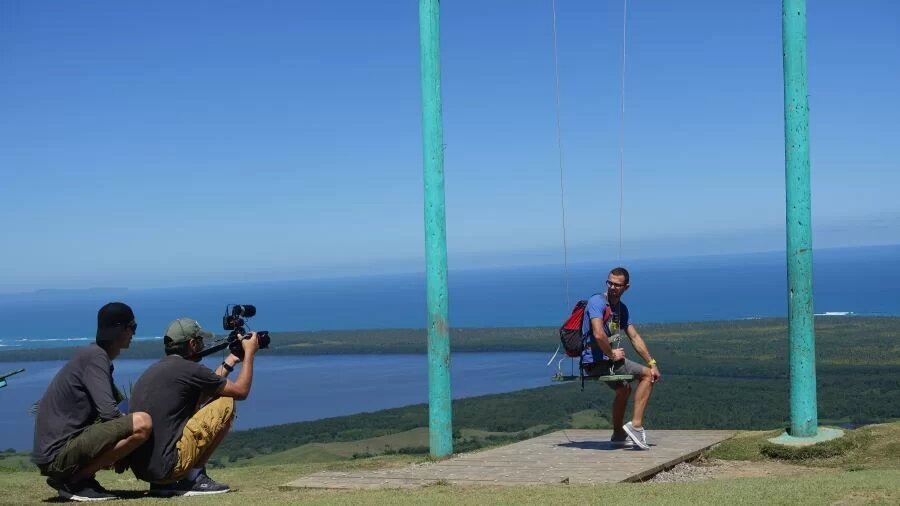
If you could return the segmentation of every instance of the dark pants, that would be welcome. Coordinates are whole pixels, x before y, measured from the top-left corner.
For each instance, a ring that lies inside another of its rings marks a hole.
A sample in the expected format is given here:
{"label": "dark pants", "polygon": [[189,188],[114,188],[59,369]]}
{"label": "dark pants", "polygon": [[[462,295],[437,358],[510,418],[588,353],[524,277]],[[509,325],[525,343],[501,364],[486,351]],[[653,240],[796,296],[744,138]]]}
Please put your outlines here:
{"label": "dark pants", "polygon": [[133,432],[133,421],[131,415],[126,415],[113,420],[93,424],[89,426],[76,436],[69,440],[51,463],[39,465],[41,474],[63,482],[68,482],[82,468],[116,445],[120,441],[130,436]]}

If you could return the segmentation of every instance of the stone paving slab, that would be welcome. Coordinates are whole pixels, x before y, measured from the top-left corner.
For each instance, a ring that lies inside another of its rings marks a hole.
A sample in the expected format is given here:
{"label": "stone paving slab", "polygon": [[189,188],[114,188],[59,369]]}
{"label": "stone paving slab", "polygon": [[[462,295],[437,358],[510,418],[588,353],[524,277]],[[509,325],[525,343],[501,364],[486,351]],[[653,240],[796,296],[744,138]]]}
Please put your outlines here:
{"label": "stone paving slab", "polygon": [[576,484],[592,484],[639,481],[697,455],[703,450],[732,436],[735,431],[678,430],[647,431],[651,450],[627,449],[610,445],[611,430],[568,430],[556,432],[494,449],[463,454],[441,462],[415,464],[407,467],[377,470],[362,470],[349,472],[327,471],[305,476],[283,486],[289,488],[361,489],[419,487],[439,482],[462,485],[509,485],[565,483]]}

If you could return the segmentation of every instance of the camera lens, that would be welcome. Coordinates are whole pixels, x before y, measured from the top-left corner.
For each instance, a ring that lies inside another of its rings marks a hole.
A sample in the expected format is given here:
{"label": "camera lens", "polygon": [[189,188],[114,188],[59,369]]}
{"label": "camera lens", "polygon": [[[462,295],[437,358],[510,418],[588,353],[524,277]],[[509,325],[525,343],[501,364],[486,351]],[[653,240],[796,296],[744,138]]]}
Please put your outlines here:
{"label": "camera lens", "polygon": [[260,349],[268,348],[270,341],[269,331],[259,331],[257,333],[257,337]]}
{"label": "camera lens", "polygon": [[231,313],[235,316],[240,316],[248,318],[252,317],[256,314],[256,310],[255,306],[251,305],[235,305]]}

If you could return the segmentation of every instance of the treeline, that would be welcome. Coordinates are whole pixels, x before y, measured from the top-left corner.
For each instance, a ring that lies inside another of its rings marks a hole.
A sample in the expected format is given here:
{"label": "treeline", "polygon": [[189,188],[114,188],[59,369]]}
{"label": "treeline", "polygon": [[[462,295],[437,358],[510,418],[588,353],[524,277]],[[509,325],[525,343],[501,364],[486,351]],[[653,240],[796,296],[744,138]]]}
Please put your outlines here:
{"label": "treeline", "polygon": [[[669,365],[669,372],[689,373],[698,369],[695,360],[704,360],[703,370],[712,375],[771,377],[778,374],[786,375],[787,339],[787,323],[785,319],[751,320],[640,325],[640,330],[658,359],[664,359]],[[828,363],[854,365],[885,363],[885,354],[900,365],[900,348],[883,345],[895,342],[900,332],[900,317],[820,317],[815,320],[819,358]],[[426,337],[424,329],[373,329],[367,330],[292,332],[272,332],[272,343],[265,355],[293,355],[426,353]],[[556,327],[527,327],[523,328],[451,328],[451,347],[454,352],[521,351],[548,351],[556,346],[558,340]],[[10,350],[0,351],[0,361],[66,360],[75,348],[65,348]],[[162,342],[134,342],[130,349],[123,351],[121,358],[159,358],[162,354]],[[846,353],[851,345],[854,352]]]}

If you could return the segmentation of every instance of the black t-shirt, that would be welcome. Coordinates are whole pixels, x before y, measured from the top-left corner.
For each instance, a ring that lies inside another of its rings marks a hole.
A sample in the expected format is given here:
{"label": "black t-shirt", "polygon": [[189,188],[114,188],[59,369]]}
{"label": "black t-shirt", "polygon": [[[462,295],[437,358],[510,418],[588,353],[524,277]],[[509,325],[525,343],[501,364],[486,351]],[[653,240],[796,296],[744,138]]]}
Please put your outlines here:
{"label": "black t-shirt", "polygon": [[112,377],[113,366],[107,352],[95,343],[77,350],[69,361],[57,374],[49,385],[38,406],[34,433],[32,459],[38,465],[51,463],[66,443],[98,419],[106,421],[122,416],[117,406]]}
{"label": "black t-shirt", "polygon": [[152,419],[153,428],[149,439],[130,456],[131,467],[136,477],[151,482],[162,480],[170,474],[177,460],[177,443],[187,422],[199,409],[199,403],[218,393],[227,380],[217,375],[209,368],[176,355],[170,355],[148,368],[134,386],[130,403],[130,412],[147,412]]}

